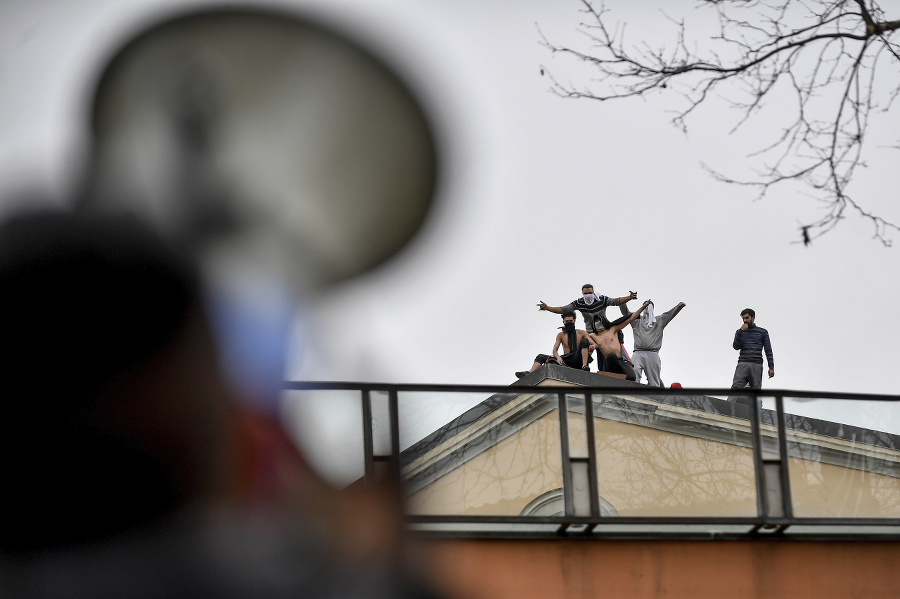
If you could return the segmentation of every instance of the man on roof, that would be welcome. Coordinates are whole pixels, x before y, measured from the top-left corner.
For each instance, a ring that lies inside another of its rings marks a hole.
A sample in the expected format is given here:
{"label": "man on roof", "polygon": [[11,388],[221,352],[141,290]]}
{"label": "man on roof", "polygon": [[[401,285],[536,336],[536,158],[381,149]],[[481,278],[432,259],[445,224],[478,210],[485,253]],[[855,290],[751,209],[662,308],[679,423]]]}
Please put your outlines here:
{"label": "man on roof", "polygon": [[[663,339],[663,332],[665,328],[686,304],[680,301],[676,306],[660,315],[654,315],[654,305],[652,301],[639,318],[631,323],[634,341],[633,363],[637,382],[641,381],[642,373],[646,375],[648,385],[658,387],[664,387],[660,374],[661,370],[661,363],[659,355]],[[619,307],[623,315],[629,317],[631,313],[624,304]]]}
{"label": "man on roof", "polygon": [[[521,378],[548,362],[588,371],[588,365],[592,360],[591,351],[588,347],[590,343],[590,338],[585,330],[575,328],[575,312],[565,312],[562,314],[563,324],[562,331],[556,335],[555,343],[552,356],[544,354],[538,354],[535,359],[530,371],[519,371],[515,373],[517,377]],[[561,346],[566,353],[558,354]]]}
{"label": "man on roof", "polygon": [[748,387],[755,389],[761,389],[763,369],[763,351],[768,364],[768,378],[775,377],[773,353],[768,331],[755,323],[755,310],[746,307],[740,314],[743,322],[742,326],[735,333],[733,344],[733,348],[740,351],[731,389],[738,389]]}
{"label": "man on roof", "polygon": [[623,358],[622,345],[618,335],[621,330],[639,317],[651,302],[647,299],[639,309],[628,317],[619,319],[600,332],[588,334],[592,342],[588,349],[598,349],[598,364],[602,358],[602,362],[605,372],[625,374],[626,380],[635,381],[635,373],[631,364]]}
{"label": "man on roof", "polygon": [[596,295],[592,284],[585,284],[582,288],[582,297],[564,306],[559,307],[547,305],[543,300],[536,304],[540,311],[548,311],[558,314],[569,312],[580,311],[584,319],[585,328],[588,333],[598,333],[604,329],[605,310],[609,306],[621,305],[633,299],[637,299],[637,292],[631,291],[625,296],[612,298],[602,295]]}

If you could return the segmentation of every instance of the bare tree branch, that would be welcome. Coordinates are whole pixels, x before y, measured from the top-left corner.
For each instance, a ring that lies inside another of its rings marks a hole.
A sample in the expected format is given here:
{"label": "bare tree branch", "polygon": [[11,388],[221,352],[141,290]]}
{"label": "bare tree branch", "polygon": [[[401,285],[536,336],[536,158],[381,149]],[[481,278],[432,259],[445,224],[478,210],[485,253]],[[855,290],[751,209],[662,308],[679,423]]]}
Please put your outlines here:
{"label": "bare tree branch", "polygon": [[[553,53],[590,65],[594,77],[588,85],[566,84],[542,66],[551,82],[551,90],[562,97],[603,101],[639,97],[658,92],[680,94],[685,102],[672,119],[675,126],[687,132],[687,118],[711,98],[733,92],[738,99],[727,100],[742,113],[732,133],[770,107],[772,96],[790,89],[794,100],[788,107],[794,114],[769,145],[748,155],[762,162],[752,179],[739,179],[703,165],[719,181],[756,188],[760,198],[781,183],[798,182],[806,186],[823,209],[821,218],[800,225],[800,239],[805,243],[834,228],[850,211],[871,222],[875,238],[887,245],[892,245],[887,233],[900,231],[899,225],[870,211],[850,195],[849,189],[858,166],[864,168],[865,145],[872,118],[885,115],[900,93],[900,44],[896,42],[900,20],[888,20],[875,0],[700,0],[700,7],[715,11],[719,30],[690,38],[685,20],[666,16],[672,25],[672,37],[658,48],[645,41],[628,44],[625,24],[613,21],[605,5],[580,0],[586,19],[577,29],[590,44],[587,50],[552,43],[539,31],[541,43]],[[783,102],[777,108],[783,115]]]}

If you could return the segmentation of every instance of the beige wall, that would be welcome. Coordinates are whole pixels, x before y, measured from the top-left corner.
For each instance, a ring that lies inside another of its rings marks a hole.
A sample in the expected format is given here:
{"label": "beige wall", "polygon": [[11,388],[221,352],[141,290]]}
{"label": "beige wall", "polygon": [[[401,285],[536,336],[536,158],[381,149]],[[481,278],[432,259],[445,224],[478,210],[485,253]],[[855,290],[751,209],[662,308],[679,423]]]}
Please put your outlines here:
{"label": "beige wall", "polygon": [[748,448],[596,418],[595,427],[600,495],[615,506],[620,516],[726,516],[743,517],[756,515],[755,480],[752,451]]}
{"label": "beige wall", "polygon": [[900,479],[844,467],[796,458],[789,458],[789,467],[794,517],[847,517],[900,518]]}
{"label": "beige wall", "polygon": [[[656,515],[684,516],[701,515],[755,516],[754,475],[750,449],[595,418],[595,434],[601,495],[623,516]],[[408,510],[414,514],[453,515],[518,515],[529,502],[543,493],[562,486],[561,458],[558,413],[553,411],[414,494],[409,499]],[[586,441],[584,418],[570,418],[570,444],[576,452]]]}
{"label": "beige wall", "polygon": [[[755,474],[750,448],[596,418],[594,422],[600,493],[623,516],[719,516],[752,517],[756,515]],[[561,456],[558,413],[554,410],[409,497],[408,510],[414,514],[449,515],[517,515],[537,496],[562,486]],[[900,479],[792,457],[790,467],[795,516],[900,517]],[[571,454],[587,455],[584,415],[568,413]]]}
{"label": "beige wall", "polygon": [[447,474],[410,497],[407,506],[407,512],[414,514],[453,515],[518,515],[528,503],[542,493],[562,486],[562,477],[559,438],[559,422],[557,412],[553,411]]}

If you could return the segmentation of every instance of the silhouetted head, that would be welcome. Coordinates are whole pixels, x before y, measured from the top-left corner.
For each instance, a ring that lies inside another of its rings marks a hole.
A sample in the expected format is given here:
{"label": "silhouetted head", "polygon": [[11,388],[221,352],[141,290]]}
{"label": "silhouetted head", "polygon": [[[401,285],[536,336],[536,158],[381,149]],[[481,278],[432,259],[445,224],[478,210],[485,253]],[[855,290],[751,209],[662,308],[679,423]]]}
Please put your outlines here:
{"label": "silhouetted head", "polygon": [[194,269],[134,218],[83,216],[60,213],[39,213],[12,218],[0,225],[0,316],[7,352],[0,448],[4,457],[5,508],[0,527],[0,551],[20,551],[84,542],[155,523],[188,504],[215,495],[224,484],[227,404],[216,364],[215,352],[203,315],[199,281]]}

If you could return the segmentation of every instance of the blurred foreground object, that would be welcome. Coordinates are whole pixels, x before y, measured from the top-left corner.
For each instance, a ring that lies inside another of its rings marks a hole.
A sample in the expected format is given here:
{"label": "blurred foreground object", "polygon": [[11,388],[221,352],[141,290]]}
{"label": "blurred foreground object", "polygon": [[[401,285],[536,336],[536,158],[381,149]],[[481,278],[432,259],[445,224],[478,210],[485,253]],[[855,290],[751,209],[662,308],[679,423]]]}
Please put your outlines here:
{"label": "blurred foreground object", "polygon": [[195,267],[135,217],[50,213],[22,215],[0,224],[0,316],[9,352],[0,432],[6,508],[0,515],[0,596],[7,597],[424,597],[433,596],[414,578],[402,540],[399,504],[390,491],[374,487],[339,494],[322,483],[307,467],[304,460],[268,422],[233,400],[218,362]]}
{"label": "blurred foreground object", "polygon": [[100,73],[91,104],[91,157],[79,206],[87,211],[133,213],[146,220],[201,265],[210,311],[227,374],[241,397],[262,413],[275,414],[292,326],[301,299],[334,283],[371,270],[399,252],[419,230],[432,204],[437,180],[437,149],[425,111],[408,86],[378,58],[338,33],[290,13],[264,8],[199,9],[149,26],[120,48]]}
{"label": "blurred foreground object", "polygon": [[0,298],[5,338],[15,354],[6,364],[9,382],[0,431],[8,503],[0,530],[0,597],[430,597],[413,574],[396,487],[374,485],[337,492],[317,478],[274,420],[291,323],[303,295],[367,271],[396,254],[419,229],[431,205],[436,181],[436,151],[429,124],[409,89],[377,59],[340,35],[289,14],[263,10],[217,9],[194,12],[148,27],[125,44],[101,70],[92,103],[90,163],[72,213],[22,214],[0,224]]}
{"label": "blurred foreground object", "polygon": [[161,243],[148,228],[129,218],[83,218],[50,213],[14,218],[0,226],[0,317],[9,354],[5,362],[4,414],[0,435],[7,489],[0,548],[13,551],[95,541],[122,530],[136,530],[155,524],[190,504],[226,496],[232,432],[226,393],[217,370],[212,339],[202,315],[197,275],[187,263]]}
{"label": "blurred foreground object", "polygon": [[235,8],[204,10],[173,18],[149,28],[119,50],[100,76],[92,105],[93,160],[88,178],[90,207],[133,211],[147,217],[167,235],[202,254],[212,267],[239,254],[240,259],[313,285],[329,283],[367,271],[394,255],[417,232],[428,212],[436,189],[437,150],[424,110],[409,88],[385,64],[344,36],[287,12]]}

